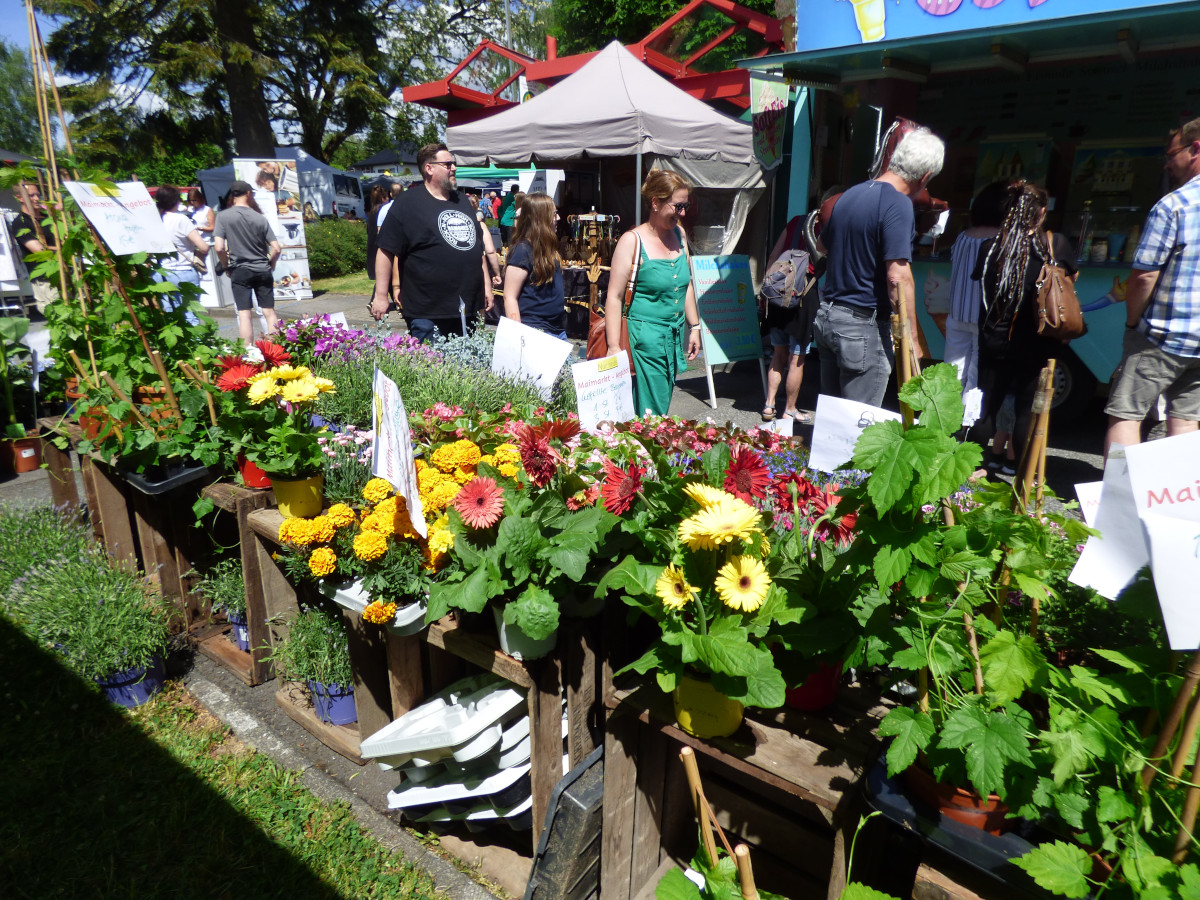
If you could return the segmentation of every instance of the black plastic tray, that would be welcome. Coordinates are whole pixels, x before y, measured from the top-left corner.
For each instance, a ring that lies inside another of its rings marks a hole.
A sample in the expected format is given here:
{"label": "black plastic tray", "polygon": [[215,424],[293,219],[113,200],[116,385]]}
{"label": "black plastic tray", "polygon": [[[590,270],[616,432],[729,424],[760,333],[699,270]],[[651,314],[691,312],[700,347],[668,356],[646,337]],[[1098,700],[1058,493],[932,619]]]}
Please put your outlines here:
{"label": "black plastic tray", "polygon": [[170,466],[168,467],[155,467],[144,473],[124,472],[124,476],[131,486],[147,495],[160,495],[208,476],[209,470],[206,466],[185,467],[181,466]]}

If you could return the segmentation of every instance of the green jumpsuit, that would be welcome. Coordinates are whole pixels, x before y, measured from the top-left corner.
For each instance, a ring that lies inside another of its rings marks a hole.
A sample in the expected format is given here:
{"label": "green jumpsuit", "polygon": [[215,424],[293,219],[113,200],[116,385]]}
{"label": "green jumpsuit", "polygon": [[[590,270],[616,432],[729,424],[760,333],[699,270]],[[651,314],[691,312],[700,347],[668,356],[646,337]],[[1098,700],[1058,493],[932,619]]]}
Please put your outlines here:
{"label": "green jumpsuit", "polygon": [[635,372],[634,387],[635,412],[642,416],[646,410],[658,415],[667,415],[677,375],[687,364],[683,341],[685,329],[685,302],[689,281],[689,269],[685,251],[673,259],[649,259],[643,245],[634,294],[627,315],[629,336]]}

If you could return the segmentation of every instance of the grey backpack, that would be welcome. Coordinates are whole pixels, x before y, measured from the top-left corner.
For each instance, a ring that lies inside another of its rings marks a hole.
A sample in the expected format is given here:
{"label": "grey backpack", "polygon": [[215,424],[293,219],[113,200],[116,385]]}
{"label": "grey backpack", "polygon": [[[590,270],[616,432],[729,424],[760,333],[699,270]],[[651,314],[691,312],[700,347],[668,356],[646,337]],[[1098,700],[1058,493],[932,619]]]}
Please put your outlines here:
{"label": "grey backpack", "polygon": [[792,309],[802,305],[805,292],[810,258],[808,251],[799,249],[803,233],[803,223],[797,223],[790,245],[769,268],[764,277],[761,289],[761,297],[772,305],[785,309]]}

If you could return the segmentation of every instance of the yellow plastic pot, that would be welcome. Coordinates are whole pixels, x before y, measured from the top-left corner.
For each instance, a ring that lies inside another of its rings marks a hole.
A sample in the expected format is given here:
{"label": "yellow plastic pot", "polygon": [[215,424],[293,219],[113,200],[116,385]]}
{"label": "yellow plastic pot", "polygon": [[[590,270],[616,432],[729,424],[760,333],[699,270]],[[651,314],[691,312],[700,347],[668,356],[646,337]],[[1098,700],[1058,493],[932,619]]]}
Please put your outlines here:
{"label": "yellow plastic pot", "polygon": [[677,723],[685,732],[700,738],[724,737],[732,734],[741,726],[744,710],[743,704],[726,696],[715,689],[710,681],[705,677],[685,672],[673,692],[673,702]]}
{"label": "yellow plastic pot", "polygon": [[320,514],[323,504],[323,491],[324,477],[322,473],[305,478],[291,479],[273,475],[271,480],[276,502],[280,512],[285,518],[309,518]]}

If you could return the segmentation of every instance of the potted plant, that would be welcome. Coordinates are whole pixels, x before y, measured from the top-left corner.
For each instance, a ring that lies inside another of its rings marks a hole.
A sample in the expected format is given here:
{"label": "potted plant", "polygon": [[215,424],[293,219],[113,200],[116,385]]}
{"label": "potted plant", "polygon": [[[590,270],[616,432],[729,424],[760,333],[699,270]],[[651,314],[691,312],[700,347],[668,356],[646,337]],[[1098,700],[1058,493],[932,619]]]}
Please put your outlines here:
{"label": "potted plant", "polygon": [[3,400],[4,425],[3,434],[0,438],[0,456],[6,469],[18,474],[34,470],[41,465],[40,438],[33,428],[35,400],[32,375],[32,362],[25,363],[16,358],[19,354],[28,353],[28,349],[21,342],[29,330],[29,320],[22,317],[0,318],[0,396]]}
{"label": "potted plant", "polygon": [[352,674],[347,639],[347,626],[344,618],[337,610],[321,605],[301,609],[282,638],[277,641],[269,660],[279,666],[284,678],[306,684],[319,719],[334,725],[346,725],[357,721]]}
{"label": "potted plant", "polygon": [[240,557],[232,556],[218,561],[201,574],[194,588],[209,602],[212,612],[222,611],[232,628],[229,638],[241,651],[250,651],[250,646],[247,619],[244,575]]}

